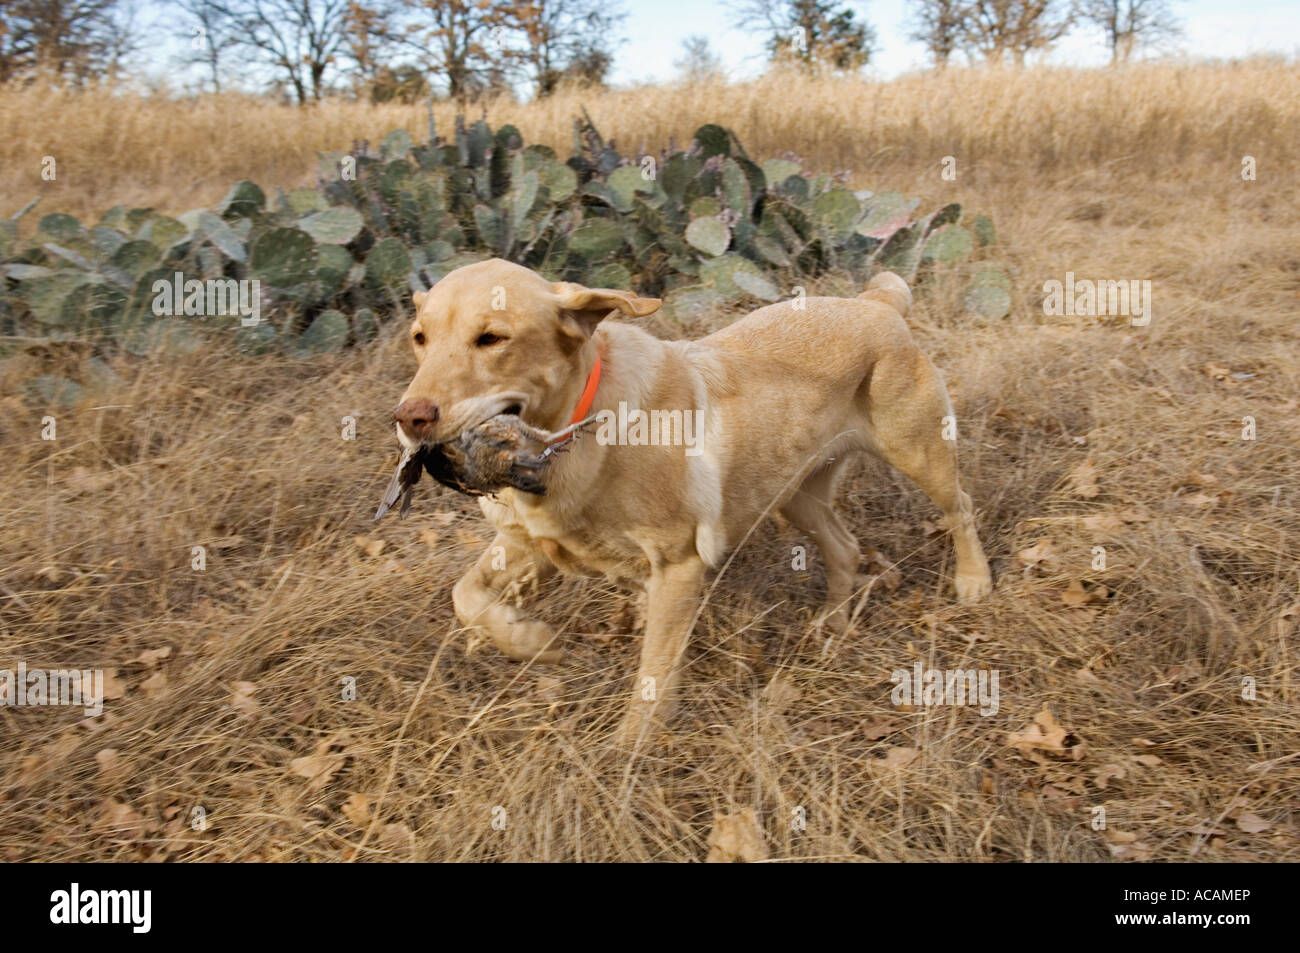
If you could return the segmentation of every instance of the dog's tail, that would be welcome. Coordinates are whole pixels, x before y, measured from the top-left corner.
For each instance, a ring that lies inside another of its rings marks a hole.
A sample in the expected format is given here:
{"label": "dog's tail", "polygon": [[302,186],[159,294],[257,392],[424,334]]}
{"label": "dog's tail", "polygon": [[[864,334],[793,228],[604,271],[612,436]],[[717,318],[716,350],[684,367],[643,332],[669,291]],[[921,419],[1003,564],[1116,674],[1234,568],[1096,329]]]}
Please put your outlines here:
{"label": "dog's tail", "polygon": [[865,290],[858,295],[858,299],[879,301],[893,307],[901,316],[907,317],[912,301],[912,295],[909,287],[905,280],[893,272],[885,271],[874,275],[867,285]]}

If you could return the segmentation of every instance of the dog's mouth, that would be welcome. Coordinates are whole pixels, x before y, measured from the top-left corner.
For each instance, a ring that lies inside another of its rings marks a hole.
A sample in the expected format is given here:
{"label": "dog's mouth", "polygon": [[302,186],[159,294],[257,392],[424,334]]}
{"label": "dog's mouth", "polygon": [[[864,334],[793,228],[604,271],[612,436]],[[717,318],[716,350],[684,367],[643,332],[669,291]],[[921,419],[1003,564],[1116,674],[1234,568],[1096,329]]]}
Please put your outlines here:
{"label": "dog's mouth", "polygon": [[528,396],[521,392],[502,392],[497,394],[472,397],[461,401],[445,410],[439,423],[422,439],[418,441],[407,435],[400,426],[396,427],[398,438],[403,447],[431,449],[458,439],[465,433],[502,414],[521,416],[528,407]]}

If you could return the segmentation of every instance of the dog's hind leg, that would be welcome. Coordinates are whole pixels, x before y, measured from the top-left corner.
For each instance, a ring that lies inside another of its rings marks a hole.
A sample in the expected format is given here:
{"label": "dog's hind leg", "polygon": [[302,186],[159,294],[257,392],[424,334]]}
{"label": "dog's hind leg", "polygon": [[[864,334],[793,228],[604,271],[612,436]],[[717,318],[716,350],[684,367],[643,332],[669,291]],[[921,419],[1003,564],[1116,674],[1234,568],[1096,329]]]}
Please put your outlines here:
{"label": "dog's hind leg", "polygon": [[962,602],[972,602],[988,594],[992,587],[990,570],[976,530],[971,499],[960,487],[956,446],[956,420],[941,376],[928,357],[911,345],[888,353],[876,365],[867,391],[865,408],[872,451],[917,484],[944,513],[954,543],[956,555],[955,590]]}
{"label": "dog's hind leg", "polygon": [[458,618],[465,627],[482,629],[502,652],[518,660],[552,664],[562,659],[563,651],[556,643],[557,635],[551,626],[539,620],[529,618],[509,600],[521,598],[523,590],[554,575],[556,568],[543,554],[504,533],[499,533],[492,543],[453,589],[453,604]]}
{"label": "dog's hind leg", "polygon": [[833,506],[836,487],[847,458],[842,456],[822,465],[806,478],[798,491],[781,509],[782,514],[798,529],[811,538],[821,553],[825,564],[827,585],[826,602],[817,623],[825,627],[831,635],[843,635],[847,629],[849,618],[849,601],[853,593],[860,554],[857,540],[847,528]]}

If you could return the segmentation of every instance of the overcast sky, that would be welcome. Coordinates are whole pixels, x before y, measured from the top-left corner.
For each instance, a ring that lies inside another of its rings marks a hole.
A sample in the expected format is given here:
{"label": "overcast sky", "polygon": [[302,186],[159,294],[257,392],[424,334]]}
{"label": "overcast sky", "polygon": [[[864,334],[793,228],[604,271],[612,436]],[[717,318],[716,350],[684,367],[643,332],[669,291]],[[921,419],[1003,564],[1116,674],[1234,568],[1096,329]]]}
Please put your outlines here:
{"label": "overcast sky", "polygon": [[[731,79],[742,79],[760,73],[764,63],[762,35],[740,27],[730,5],[724,0],[621,0],[627,16],[621,28],[611,81],[619,85],[670,79],[675,75],[674,61],[680,59],[682,39],[695,33],[707,36]],[[1185,26],[1185,33],[1172,47],[1196,57],[1236,58],[1265,51],[1300,56],[1300,0],[1170,0]],[[907,39],[908,0],[871,0],[846,4],[875,28],[878,46],[867,72],[885,79],[927,65],[924,47]],[[1099,31],[1079,27],[1050,53],[1046,62],[1063,65],[1101,65],[1108,61],[1107,51]],[[183,21],[168,0],[143,0],[142,21],[172,33]],[[186,41],[174,35],[163,42],[164,50],[147,55],[142,62],[145,69],[171,72]]]}
{"label": "overcast sky", "polygon": [[[729,7],[720,0],[625,0],[623,7],[629,15],[623,31],[626,41],[616,56],[613,80],[618,83],[671,79],[683,37],[692,34],[706,34],[732,76],[743,77],[758,72],[762,65],[762,38],[739,28]],[[1261,52],[1300,53],[1300,0],[1171,0],[1186,29],[1176,47],[1198,57],[1238,57]],[[872,61],[876,74],[887,77],[927,65],[923,46],[907,41],[907,0],[872,0],[846,4],[876,28],[878,50]],[[1101,34],[1076,27],[1076,33],[1063,41],[1047,60],[1056,64],[1099,65],[1109,60]]]}

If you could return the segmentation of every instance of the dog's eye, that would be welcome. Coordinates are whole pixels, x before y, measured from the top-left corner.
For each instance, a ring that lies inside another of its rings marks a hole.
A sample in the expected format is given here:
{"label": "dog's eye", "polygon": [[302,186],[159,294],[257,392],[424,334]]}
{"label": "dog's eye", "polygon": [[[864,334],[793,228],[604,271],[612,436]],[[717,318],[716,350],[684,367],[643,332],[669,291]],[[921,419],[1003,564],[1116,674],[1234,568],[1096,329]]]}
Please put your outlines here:
{"label": "dog's eye", "polygon": [[415,345],[420,347],[424,346],[426,339],[424,333],[416,331],[413,335],[412,339]]}
{"label": "dog's eye", "polygon": [[508,339],[504,337],[490,332],[485,332],[478,337],[475,342],[476,347],[490,347]]}

